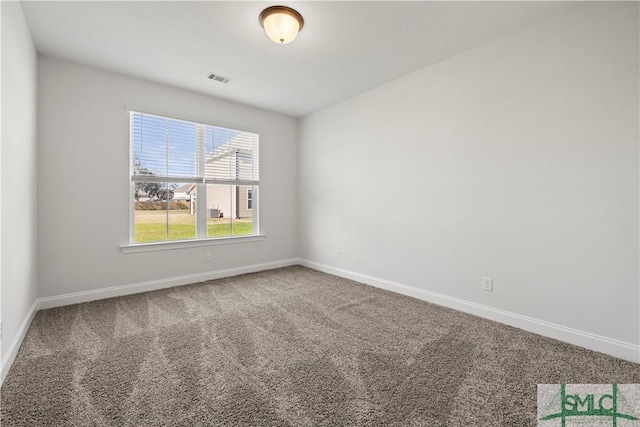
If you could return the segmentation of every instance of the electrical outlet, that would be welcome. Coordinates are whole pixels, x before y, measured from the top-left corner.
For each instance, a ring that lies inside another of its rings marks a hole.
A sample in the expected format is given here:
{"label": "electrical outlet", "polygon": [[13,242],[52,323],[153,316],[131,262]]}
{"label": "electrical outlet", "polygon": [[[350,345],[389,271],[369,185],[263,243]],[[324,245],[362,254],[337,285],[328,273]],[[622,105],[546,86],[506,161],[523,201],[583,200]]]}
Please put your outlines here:
{"label": "electrical outlet", "polygon": [[204,261],[205,263],[209,263],[211,260],[211,253],[208,252],[204,254]]}
{"label": "electrical outlet", "polygon": [[336,259],[340,259],[341,257],[341,252],[338,248],[335,252]]}
{"label": "electrical outlet", "polygon": [[489,291],[493,291],[493,279],[488,277],[484,277],[483,279],[482,286],[483,290]]}

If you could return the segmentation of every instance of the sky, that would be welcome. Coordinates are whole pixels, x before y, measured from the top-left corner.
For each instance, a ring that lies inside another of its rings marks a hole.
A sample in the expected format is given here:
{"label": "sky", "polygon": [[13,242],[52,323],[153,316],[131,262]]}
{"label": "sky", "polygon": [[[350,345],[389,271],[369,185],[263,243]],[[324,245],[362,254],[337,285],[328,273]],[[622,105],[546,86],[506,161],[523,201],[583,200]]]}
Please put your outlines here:
{"label": "sky", "polygon": [[197,146],[196,141],[198,126],[204,126],[205,138],[204,151],[204,157],[223,144],[244,132],[211,125],[201,125],[197,123],[163,117],[154,115],[131,112],[131,124],[132,154],[142,167],[151,170],[156,176],[191,177],[196,177]]}

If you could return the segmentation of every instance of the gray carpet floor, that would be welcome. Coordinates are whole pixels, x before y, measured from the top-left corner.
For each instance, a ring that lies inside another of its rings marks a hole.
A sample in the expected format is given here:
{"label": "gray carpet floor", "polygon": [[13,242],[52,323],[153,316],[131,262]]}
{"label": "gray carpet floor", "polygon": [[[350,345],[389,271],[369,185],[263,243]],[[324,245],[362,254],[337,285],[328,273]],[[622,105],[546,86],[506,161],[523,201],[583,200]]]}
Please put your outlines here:
{"label": "gray carpet floor", "polygon": [[40,311],[36,315],[1,391],[1,426],[497,426],[536,426],[536,385],[538,383],[640,383],[640,366],[490,321],[302,267],[291,267],[179,287]]}

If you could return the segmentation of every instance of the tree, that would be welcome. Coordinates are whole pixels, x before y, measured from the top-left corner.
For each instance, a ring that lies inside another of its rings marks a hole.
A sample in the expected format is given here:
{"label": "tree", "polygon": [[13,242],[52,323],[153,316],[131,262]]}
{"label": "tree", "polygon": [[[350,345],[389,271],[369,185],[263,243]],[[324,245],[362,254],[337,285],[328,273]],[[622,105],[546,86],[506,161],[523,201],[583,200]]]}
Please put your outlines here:
{"label": "tree", "polygon": [[[177,186],[177,184],[146,181],[144,182],[135,182],[135,190],[134,197],[137,202],[141,196],[145,195],[150,198],[154,198],[163,201],[169,201],[173,199],[174,195],[174,190]],[[139,160],[140,159],[134,158],[134,175],[155,176],[155,174],[150,169],[143,166]]]}
{"label": "tree", "polygon": [[172,183],[172,184],[153,182],[136,182],[135,191],[135,199],[138,200],[143,195],[163,201],[169,201],[173,199],[174,195],[174,189],[178,186]]}

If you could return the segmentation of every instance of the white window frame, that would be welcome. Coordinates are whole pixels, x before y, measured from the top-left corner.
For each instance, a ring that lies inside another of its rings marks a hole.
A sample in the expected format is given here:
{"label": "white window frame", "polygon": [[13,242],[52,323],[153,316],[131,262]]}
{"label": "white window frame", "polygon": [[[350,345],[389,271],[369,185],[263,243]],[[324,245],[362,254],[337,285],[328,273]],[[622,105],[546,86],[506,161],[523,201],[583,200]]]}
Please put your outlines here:
{"label": "white window frame", "polygon": [[[212,237],[207,236],[208,231],[207,220],[207,183],[198,183],[196,190],[198,201],[196,207],[196,237],[192,239],[180,240],[171,240],[135,243],[135,181],[129,177],[129,192],[130,196],[129,217],[129,242],[120,246],[122,253],[133,253],[168,250],[195,247],[262,241],[267,235],[260,233],[259,214],[259,205],[257,201],[259,196],[259,183],[253,184],[252,201],[252,222],[253,234]],[[153,112],[147,109],[131,107],[124,107],[127,114],[127,125],[130,130],[131,113],[139,113],[159,116],[170,119],[181,120],[194,123],[198,126],[212,126],[253,133],[259,136],[258,132],[226,126],[203,120],[183,117],[172,114]],[[131,156],[131,134],[129,130],[128,151],[130,159],[129,172],[132,168],[133,156]]]}

